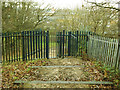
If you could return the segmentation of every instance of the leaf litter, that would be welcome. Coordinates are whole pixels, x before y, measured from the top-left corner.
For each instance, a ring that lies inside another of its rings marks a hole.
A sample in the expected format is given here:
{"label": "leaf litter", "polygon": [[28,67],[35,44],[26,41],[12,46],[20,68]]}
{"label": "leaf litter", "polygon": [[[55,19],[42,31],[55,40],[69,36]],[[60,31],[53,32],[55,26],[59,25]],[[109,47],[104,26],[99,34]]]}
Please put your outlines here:
{"label": "leaf litter", "polygon": [[[37,60],[25,62],[15,62],[11,64],[7,65],[3,65],[2,78],[2,87],[5,88],[25,88],[89,88],[87,87],[96,88],[111,88],[111,85],[92,85],[74,84],[27,84],[14,84],[14,81],[18,80],[29,81],[39,80],[42,81],[104,81],[104,74],[100,72],[100,71],[96,69],[94,63],[90,61],[86,60],[83,60],[79,58],[67,57],[69,58],[61,59],[52,59],[46,60],[48,59]],[[76,66],[76,65],[81,67],[61,67],[47,68],[31,68],[28,66]],[[84,66],[82,67],[80,66]]]}

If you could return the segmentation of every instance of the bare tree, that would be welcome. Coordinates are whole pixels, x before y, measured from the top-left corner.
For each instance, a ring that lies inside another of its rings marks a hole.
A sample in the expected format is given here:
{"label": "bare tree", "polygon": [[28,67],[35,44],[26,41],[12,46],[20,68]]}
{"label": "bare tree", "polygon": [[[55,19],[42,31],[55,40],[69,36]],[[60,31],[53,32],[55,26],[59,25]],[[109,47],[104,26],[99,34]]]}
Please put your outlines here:
{"label": "bare tree", "polygon": [[52,13],[52,8],[54,8],[49,5],[45,6],[47,7],[43,7],[41,6],[45,4],[43,3],[39,4],[34,2],[3,2],[2,7],[2,21],[3,25],[2,23],[3,32],[10,31],[15,31],[28,30],[37,28],[40,24],[45,22],[48,18],[54,15],[55,11],[53,12]]}

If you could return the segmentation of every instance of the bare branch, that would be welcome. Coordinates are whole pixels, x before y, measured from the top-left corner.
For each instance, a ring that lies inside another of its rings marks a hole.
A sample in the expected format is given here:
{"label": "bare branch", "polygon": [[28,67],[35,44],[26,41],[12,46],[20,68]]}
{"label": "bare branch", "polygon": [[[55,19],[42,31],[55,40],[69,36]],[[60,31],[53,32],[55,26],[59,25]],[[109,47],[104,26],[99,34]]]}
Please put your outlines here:
{"label": "bare branch", "polygon": [[107,6],[103,6],[104,4],[108,4],[106,3],[101,3],[91,2],[84,0],[88,3],[95,4],[96,6],[106,8],[113,9],[119,11],[120,11],[120,9],[118,8],[113,7],[111,6],[112,7]]}
{"label": "bare branch", "polygon": [[46,14],[41,17],[43,18],[39,19],[39,14],[38,16],[38,20],[34,27],[35,28],[43,21],[44,21],[49,18],[46,17],[51,16],[52,16],[56,13],[54,13],[50,14],[46,15]]}

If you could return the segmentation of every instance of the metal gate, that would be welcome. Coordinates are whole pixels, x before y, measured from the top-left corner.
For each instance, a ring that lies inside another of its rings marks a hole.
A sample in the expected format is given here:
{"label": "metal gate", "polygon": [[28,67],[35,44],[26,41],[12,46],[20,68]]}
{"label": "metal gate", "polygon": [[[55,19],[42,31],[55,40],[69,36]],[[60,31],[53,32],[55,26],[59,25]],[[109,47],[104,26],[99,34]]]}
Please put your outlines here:
{"label": "metal gate", "polygon": [[77,33],[74,32],[70,33],[72,32],[68,32],[62,31],[64,32],[57,32],[57,37],[56,35],[57,39],[57,48],[56,48],[58,52],[57,53],[57,57],[60,57],[58,58],[63,57],[64,58],[66,56],[75,56],[77,54],[78,48],[78,40]]}
{"label": "metal gate", "polygon": [[74,56],[78,55],[81,56],[83,52],[87,53],[87,43],[88,33],[90,32],[80,31],[76,31],[70,32],[72,31],[67,31],[63,30],[62,32],[56,32],[58,33],[53,32],[38,30],[34,31],[30,31],[16,32],[10,34],[8,33],[2,34],[2,50],[3,48],[2,57],[4,62],[9,62],[29,60],[45,58],[63,58],[67,56]]}

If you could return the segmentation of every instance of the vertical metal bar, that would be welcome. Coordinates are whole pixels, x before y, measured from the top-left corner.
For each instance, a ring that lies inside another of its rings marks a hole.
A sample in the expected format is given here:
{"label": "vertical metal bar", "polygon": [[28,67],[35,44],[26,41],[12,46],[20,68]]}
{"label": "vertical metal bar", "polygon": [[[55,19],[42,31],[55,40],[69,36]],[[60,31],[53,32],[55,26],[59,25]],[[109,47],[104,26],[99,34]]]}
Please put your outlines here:
{"label": "vertical metal bar", "polygon": [[6,37],[7,43],[7,61],[8,61],[9,49],[9,38],[8,40],[9,34],[7,32],[7,39]]}
{"label": "vertical metal bar", "polygon": [[66,32],[66,54],[68,57],[68,32]]}
{"label": "vertical metal bar", "polygon": [[71,44],[71,48],[72,56],[74,55],[73,51],[74,47],[74,39],[73,34],[74,36],[74,32],[73,30],[71,34],[72,34]]}
{"label": "vertical metal bar", "polygon": [[[70,47],[71,51],[71,56],[73,56],[73,42],[74,44],[73,40],[73,36],[71,38],[71,49]],[[71,31],[71,35],[73,35],[73,31],[72,33]]]}
{"label": "vertical metal bar", "polygon": [[2,33],[2,52],[3,62],[4,64],[5,59],[4,55],[5,51],[3,50],[5,50],[4,47],[4,43],[5,45],[4,40],[4,33]]}
{"label": "vertical metal bar", "polygon": [[25,45],[24,43],[25,47],[25,58],[27,62],[27,41],[26,43],[27,39],[27,34],[25,30],[25,40],[24,38],[25,42]]}
{"label": "vertical metal bar", "polygon": [[53,48],[52,43],[53,42],[52,39],[52,34],[51,37],[51,51],[50,49],[51,53],[51,58],[53,58],[53,54],[52,49]]}
{"label": "vertical metal bar", "polygon": [[14,50],[14,63],[15,61],[15,33],[13,33],[13,38]]}
{"label": "vertical metal bar", "polygon": [[52,36],[53,41],[52,44],[52,45],[53,57],[54,59],[54,37]]}
{"label": "vertical metal bar", "polygon": [[76,56],[77,50],[77,32],[75,30],[75,52],[74,56]]}
{"label": "vertical metal bar", "polygon": [[88,43],[88,33],[86,36],[86,54],[87,52],[87,51],[88,47],[87,49]]}
{"label": "vertical metal bar", "polygon": [[45,35],[46,35],[44,30],[44,59],[45,57]]}
{"label": "vertical metal bar", "polygon": [[36,59],[37,57],[37,40],[38,32],[36,30]]}
{"label": "vertical metal bar", "polygon": [[57,42],[58,38],[57,35],[57,31],[56,34],[56,39],[55,44],[56,42],[56,49],[55,47],[56,51],[56,56],[55,56],[57,59],[57,53],[58,55],[57,51],[58,53],[57,46]]}
{"label": "vertical metal bar", "polygon": [[51,46],[52,55],[52,59],[54,56],[54,42],[53,33],[51,37],[52,43],[51,41],[52,48]]}
{"label": "vertical metal bar", "polygon": [[71,36],[70,47],[71,45],[70,50],[70,54],[72,57],[72,42],[73,36],[72,38],[72,33],[71,31]]}
{"label": "vertical metal bar", "polygon": [[60,50],[59,57],[61,57],[62,53],[62,32],[60,32]]}
{"label": "vertical metal bar", "polygon": [[29,31],[27,31],[27,39],[28,43],[27,41],[28,45],[28,59],[30,60],[29,48],[29,44],[30,46],[29,42],[30,34],[29,36]]}
{"label": "vertical metal bar", "polygon": [[5,55],[6,53],[6,59],[5,57],[6,60],[4,61],[7,61],[7,33],[5,33],[5,53],[6,51]]}
{"label": "vertical metal bar", "polygon": [[75,41],[74,36],[74,30],[72,33],[72,38],[71,43],[72,47],[71,45],[72,49],[71,47],[72,55],[73,57],[74,55],[74,47],[75,49],[74,45]]}
{"label": "vertical metal bar", "polygon": [[41,32],[41,59],[42,57],[42,30]]}
{"label": "vertical metal bar", "polygon": [[65,37],[65,55],[64,56],[68,55],[67,54],[67,47],[66,49],[67,45],[67,42],[66,44],[67,40],[67,32],[66,30]]}
{"label": "vertical metal bar", "polygon": [[35,60],[35,46],[34,35],[34,30],[33,32],[33,57]]}
{"label": "vertical metal bar", "polygon": [[31,57],[31,61],[32,59],[32,31],[30,31],[30,45],[31,51],[30,53]]}
{"label": "vertical metal bar", "polygon": [[68,56],[70,56],[71,50],[71,32],[68,32]]}
{"label": "vertical metal bar", "polygon": [[78,29],[77,31],[77,35],[76,33],[77,39],[77,48],[76,46],[77,49],[77,53],[78,51]]}
{"label": "vertical metal bar", "polygon": [[74,57],[76,54],[76,44],[77,46],[76,41],[77,41],[76,32],[74,31],[73,35],[74,33],[74,44],[73,42],[74,46],[74,50],[73,48]]}
{"label": "vertical metal bar", "polygon": [[86,52],[86,43],[85,36],[85,32],[83,32],[84,36],[84,52]]}
{"label": "vertical metal bar", "polygon": [[19,62],[21,57],[21,56],[20,52],[21,54],[20,50],[21,44],[20,40],[21,42],[21,33],[17,33],[19,34]]}
{"label": "vertical metal bar", "polygon": [[58,59],[58,53],[59,55],[58,51],[59,53],[58,46],[59,40],[58,35],[59,37],[58,32],[56,32],[56,56]]}
{"label": "vertical metal bar", "polygon": [[10,61],[10,43],[9,32],[8,33],[8,42],[9,54],[9,63]]}
{"label": "vertical metal bar", "polygon": [[49,59],[49,31],[47,31],[46,38],[46,58]]}
{"label": "vertical metal bar", "polygon": [[78,54],[80,57],[80,32],[78,30]]}
{"label": "vertical metal bar", "polygon": [[80,31],[80,55],[82,55],[82,31]]}
{"label": "vertical metal bar", "polygon": [[40,31],[38,31],[38,45],[39,55],[39,59],[40,57]]}
{"label": "vertical metal bar", "polygon": [[17,44],[18,46],[17,40],[18,42],[18,35],[16,31],[16,57],[18,62],[18,47]]}
{"label": "vertical metal bar", "polygon": [[13,36],[12,38],[12,32],[11,35],[11,53],[12,63],[13,61],[13,52],[12,47],[13,45],[12,40]]}
{"label": "vertical metal bar", "polygon": [[65,30],[63,30],[63,59],[64,57],[64,40]]}
{"label": "vertical metal bar", "polygon": [[83,30],[82,32],[82,43],[81,48],[82,46],[81,50],[81,54],[83,57]]}
{"label": "vertical metal bar", "polygon": [[24,30],[22,33],[22,59],[24,62],[25,58],[25,53],[24,40]]}

